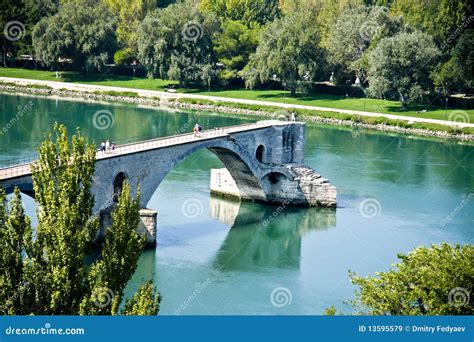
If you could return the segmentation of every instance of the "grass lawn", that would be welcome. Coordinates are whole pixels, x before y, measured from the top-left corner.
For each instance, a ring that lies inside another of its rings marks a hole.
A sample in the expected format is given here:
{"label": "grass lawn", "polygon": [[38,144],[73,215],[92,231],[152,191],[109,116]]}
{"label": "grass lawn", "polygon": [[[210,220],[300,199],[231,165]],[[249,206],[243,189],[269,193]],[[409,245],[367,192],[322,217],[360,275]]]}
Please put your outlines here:
{"label": "grass lawn", "polygon": [[[281,90],[257,90],[212,88],[210,92],[201,88],[177,89],[178,92],[253,100],[333,108],[392,114],[403,116],[408,116],[448,120],[451,112],[460,108],[448,108],[447,112],[443,107],[431,105],[412,105],[406,111],[401,111],[399,102],[375,99],[363,98],[342,97],[333,95],[317,94],[310,94],[304,97],[290,98],[288,92]],[[77,72],[63,72],[64,78],[59,81],[131,88],[163,91],[168,86],[176,83],[171,81],[157,80],[152,80],[145,78],[136,78],[103,74],[99,75],[93,74],[82,78]],[[0,68],[0,76],[43,80],[58,81],[56,77],[54,72],[22,69],[16,68]],[[469,117],[469,122],[474,122],[474,109],[462,109]],[[426,110],[426,112],[417,114],[416,111]]]}

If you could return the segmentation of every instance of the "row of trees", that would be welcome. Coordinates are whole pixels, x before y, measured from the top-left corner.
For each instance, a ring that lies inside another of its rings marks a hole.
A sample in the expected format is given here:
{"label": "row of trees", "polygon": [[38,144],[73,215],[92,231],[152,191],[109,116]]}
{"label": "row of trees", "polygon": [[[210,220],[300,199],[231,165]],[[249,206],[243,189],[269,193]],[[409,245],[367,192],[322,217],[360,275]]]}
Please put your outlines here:
{"label": "row of trees", "polygon": [[[43,64],[49,65],[61,58],[69,58],[87,70],[94,68],[100,70],[105,62],[114,60],[118,64],[129,64],[135,61],[143,66],[151,77],[176,80],[183,86],[191,82],[208,85],[212,82],[244,82],[248,88],[271,81],[281,82],[294,96],[300,89],[311,88],[314,83],[332,79],[337,85],[357,78],[370,96],[398,98],[403,105],[413,100],[422,100],[437,90],[448,96],[451,92],[459,90],[470,92],[473,88],[473,59],[470,47],[474,37],[472,9],[469,0],[421,2],[414,0],[234,0],[192,0],[166,1],[138,0],[63,0],[59,6],[52,0],[40,0],[45,3],[40,12],[30,15],[25,14],[32,12],[30,0],[23,0],[24,16],[32,38],[29,47],[32,55]],[[10,17],[2,18],[2,22],[15,17],[14,10],[10,8]]]}
{"label": "row of trees", "polygon": [[[20,191],[16,189],[9,203],[4,190],[0,189],[0,314],[19,315],[114,315],[119,313],[125,287],[135,271],[137,263],[144,246],[144,237],[135,232],[139,221],[139,197],[131,198],[129,185],[125,183],[112,216],[113,222],[107,229],[99,258],[91,264],[85,262],[98,231],[99,217],[91,215],[94,201],[91,190],[95,161],[95,148],[77,131],[70,143],[65,127],[56,125],[54,129],[56,137],[50,135],[39,148],[40,158],[33,171],[33,182],[38,211],[38,224],[34,231],[24,211]],[[127,299],[121,313],[127,315],[157,315],[159,308],[160,298],[151,282],[145,282],[131,298]]]}

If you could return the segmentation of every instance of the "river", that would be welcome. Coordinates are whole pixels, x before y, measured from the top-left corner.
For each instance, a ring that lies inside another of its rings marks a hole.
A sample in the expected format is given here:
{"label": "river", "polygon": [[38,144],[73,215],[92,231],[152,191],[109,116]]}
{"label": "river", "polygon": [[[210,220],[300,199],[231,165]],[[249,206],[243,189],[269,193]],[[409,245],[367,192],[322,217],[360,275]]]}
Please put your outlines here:
{"label": "river", "polygon": [[[474,236],[474,198],[469,194],[474,192],[474,146],[467,143],[307,123],[305,161],[338,188],[338,207],[334,210],[314,208],[281,208],[252,203],[242,203],[211,197],[209,193],[210,168],[223,167],[220,161],[208,150],[198,151],[176,167],[156,191],[147,207],[158,211],[157,248],[143,253],[136,272],[125,291],[128,296],[145,280],[152,279],[163,295],[160,314],[204,315],[239,314],[322,314],[331,304],[348,315],[353,309],[345,302],[354,298],[354,288],[349,279],[348,270],[364,275],[387,270],[397,261],[397,253],[405,253],[420,245],[427,246],[444,241],[463,244],[472,243]],[[0,163],[9,163],[18,158],[27,157],[34,153],[45,132],[57,121],[65,124],[71,132],[79,126],[84,135],[96,142],[107,139],[118,143],[170,135],[189,130],[196,119],[206,128],[225,126],[255,121],[257,118],[201,112],[188,112],[123,104],[82,102],[73,100],[0,94],[0,129],[10,127],[0,133]],[[93,122],[94,113],[105,110],[112,114],[107,130]],[[25,196],[26,211],[34,216],[35,208],[32,199]],[[276,211],[280,214],[265,227],[262,222]],[[195,203],[192,209],[182,207],[191,200]],[[32,109],[21,111],[25,107],[29,102]]]}

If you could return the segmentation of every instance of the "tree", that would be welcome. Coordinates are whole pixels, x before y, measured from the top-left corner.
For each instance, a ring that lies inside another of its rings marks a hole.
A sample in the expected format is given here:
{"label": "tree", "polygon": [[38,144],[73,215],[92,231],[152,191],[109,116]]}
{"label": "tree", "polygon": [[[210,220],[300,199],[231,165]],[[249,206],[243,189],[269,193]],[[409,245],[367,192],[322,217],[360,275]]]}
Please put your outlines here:
{"label": "tree", "polygon": [[445,63],[439,65],[436,70],[432,73],[432,77],[434,84],[442,93],[444,97],[448,97],[453,89],[456,85],[460,84],[461,80],[461,74],[459,66],[453,58],[452,58]]}
{"label": "tree", "polygon": [[414,32],[412,33],[400,33],[392,37],[388,37],[381,40],[377,46],[370,54],[368,58],[370,67],[368,72],[369,82],[369,93],[373,96],[378,96],[385,95],[389,97],[391,92],[397,94],[403,108],[411,101],[421,100],[432,87],[431,81],[429,77],[440,55],[440,52],[434,43],[431,37],[421,32]]}
{"label": "tree", "polygon": [[319,46],[319,33],[317,28],[314,24],[314,13],[307,11],[301,11],[276,20],[265,27],[261,34],[260,43],[255,53],[251,56],[249,65],[245,73],[246,85],[252,89],[259,82],[263,83],[273,79],[279,79],[286,88],[290,90],[292,96],[296,96],[296,91],[320,78],[323,70],[325,57],[323,51]]}
{"label": "tree", "polygon": [[219,58],[219,62],[224,65],[224,69],[221,73],[221,78],[226,81],[230,81],[241,76],[239,71],[243,70],[248,63],[251,53],[255,52],[258,45],[259,26],[254,25],[251,29],[239,21],[229,20],[225,20],[222,24],[221,31],[216,37],[214,42],[215,46],[215,50]]}
{"label": "tree", "polygon": [[391,36],[403,29],[403,25],[401,17],[393,17],[389,15],[388,7],[371,7],[359,6],[345,11],[341,14],[334,25],[330,28],[327,44],[329,61],[335,69],[335,77],[337,81],[344,81],[355,74],[363,81],[366,79],[367,67],[367,53],[375,48],[378,42],[385,37]]}
{"label": "tree", "polygon": [[474,87],[474,53],[472,47],[474,43],[474,30],[471,29],[466,31],[459,39],[452,53],[454,61],[459,68],[459,74],[464,82],[466,88],[471,92]]}
{"label": "tree", "polygon": [[0,189],[0,291],[0,313],[9,314],[21,314],[21,305],[22,293],[25,287],[23,269],[23,258],[22,254],[31,244],[31,224],[29,219],[25,214],[22,204],[20,191],[16,189],[8,207],[6,201],[6,195],[3,189]]}
{"label": "tree", "polygon": [[407,0],[394,0],[391,6],[391,12],[397,15],[403,15],[405,21],[415,28],[435,37],[438,41],[442,41],[454,45],[448,38],[460,28],[464,26],[463,24],[472,14],[471,5],[471,1],[467,0],[449,0],[429,1]]}
{"label": "tree", "polygon": [[81,67],[83,73],[94,68],[100,69],[112,56],[116,48],[115,25],[115,17],[102,2],[95,0],[78,0],[76,1],[68,2],[61,6],[56,14],[42,19],[35,27],[33,33],[33,45],[36,57],[39,61],[48,66],[62,58],[71,60]]}
{"label": "tree", "polygon": [[138,52],[138,48],[137,44],[138,38],[138,29],[141,23],[141,22],[150,11],[155,8],[156,1],[152,0],[104,0],[104,2],[109,9],[111,13],[117,13],[116,35],[120,50],[115,53],[114,58],[114,63],[121,64],[130,62],[136,59]]}
{"label": "tree", "polygon": [[351,273],[350,275],[352,283],[360,287],[353,304],[357,308],[372,315],[474,315],[474,309],[472,292],[474,288],[474,245],[452,246],[446,243],[439,245],[432,245],[431,248],[423,247],[416,248],[407,255],[399,254],[398,258],[402,261],[395,265],[394,269],[363,278]]}
{"label": "tree", "polygon": [[210,14],[201,12],[194,6],[187,2],[178,2],[167,7],[156,11],[148,15],[143,22],[139,30],[138,55],[141,64],[147,69],[149,77],[153,78],[157,76],[161,78],[179,81],[181,86],[185,86],[191,82],[197,82],[201,84],[208,84],[216,75],[215,63],[216,59],[212,43],[212,36],[219,28],[217,20]]}
{"label": "tree", "polygon": [[[0,300],[6,306],[2,311],[9,314],[61,315],[90,314],[116,314],[123,297],[123,291],[127,282],[131,278],[144,245],[144,238],[136,233],[139,216],[139,199],[130,199],[130,188],[126,183],[113,214],[113,224],[107,231],[100,259],[88,266],[85,261],[91,244],[95,239],[98,227],[98,217],[91,215],[94,201],[91,190],[95,161],[95,146],[89,144],[78,130],[70,142],[65,127],[56,124],[53,130],[55,138],[50,133],[39,148],[40,159],[33,167],[33,182],[38,208],[38,223],[35,240],[28,219],[24,214],[19,190],[16,190],[10,205],[6,207],[5,192],[0,190],[0,235],[1,241]],[[157,312],[159,303],[141,294],[141,303],[151,308],[148,312]],[[111,299],[104,304],[104,298],[109,294]]]}
{"label": "tree", "polygon": [[130,300],[128,298],[122,311],[122,315],[157,315],[159,309],[159,305],[161,301],[161,296],[155,292],[151,280],[142,285],[139,289],[133,296]]}
{"label": "tree", "polygon": [[[83,314],[117,314],[121,302],[123,298],[123,292],[128,281],[132,276],[135,271],[137,263],[145,244],[145,238],[136,232],[139,221],[139,217],[140,199],[139,195],[134,200],[130,196],[130,186],[126,181],[119,196],[117,207],[112,215],[113,224],[106,230],[105,241],[101,253],[101,259],[93,265],[89,274],[89,280],[91,291],[91,296],[82,300],[80,312]],[[101,302],[101,306],[96,304]]]}
{"label": "tree", "polygon": [[225,0],[202,0],[201,4],[201,8],[207,11],[213,12],[216,15],[223,19],[227,19],[235,21],[240,21],[249,27],[255,24],[263,25],[274,20],[280,13],[278,4],[278,0],[231,0],[233,1]]}

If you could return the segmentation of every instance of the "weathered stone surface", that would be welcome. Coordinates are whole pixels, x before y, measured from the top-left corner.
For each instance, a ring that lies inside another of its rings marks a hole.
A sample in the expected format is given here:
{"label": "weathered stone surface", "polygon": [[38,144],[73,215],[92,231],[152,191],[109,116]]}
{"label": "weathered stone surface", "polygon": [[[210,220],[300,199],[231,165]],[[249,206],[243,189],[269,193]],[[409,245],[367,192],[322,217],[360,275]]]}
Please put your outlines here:
{"label": "weathered stone surface", "polygon": [[144,208],[140,210],[140,221],[137,230],[138,233],[145,236],[147,246],[155,246],[156,244],[157,217],[157,212],[150,209]]}
{"label": "weathered stone surface", "polygon": [[[266,177],[265,182],[267,200],[271,202],[282,203],[286,205],[335,207],[337,203],[337,190],[327,179],[323,178],[312,169],[304,165],[288,164],[284,166],[288,169],[290,177],[279,173],[272,174],[272,177]],[[219,194],[226,196],[239,197],[238,189],[228,170],[224,168],[222,169],[212,169],[211,173],[210,188],[212,193]]]}

